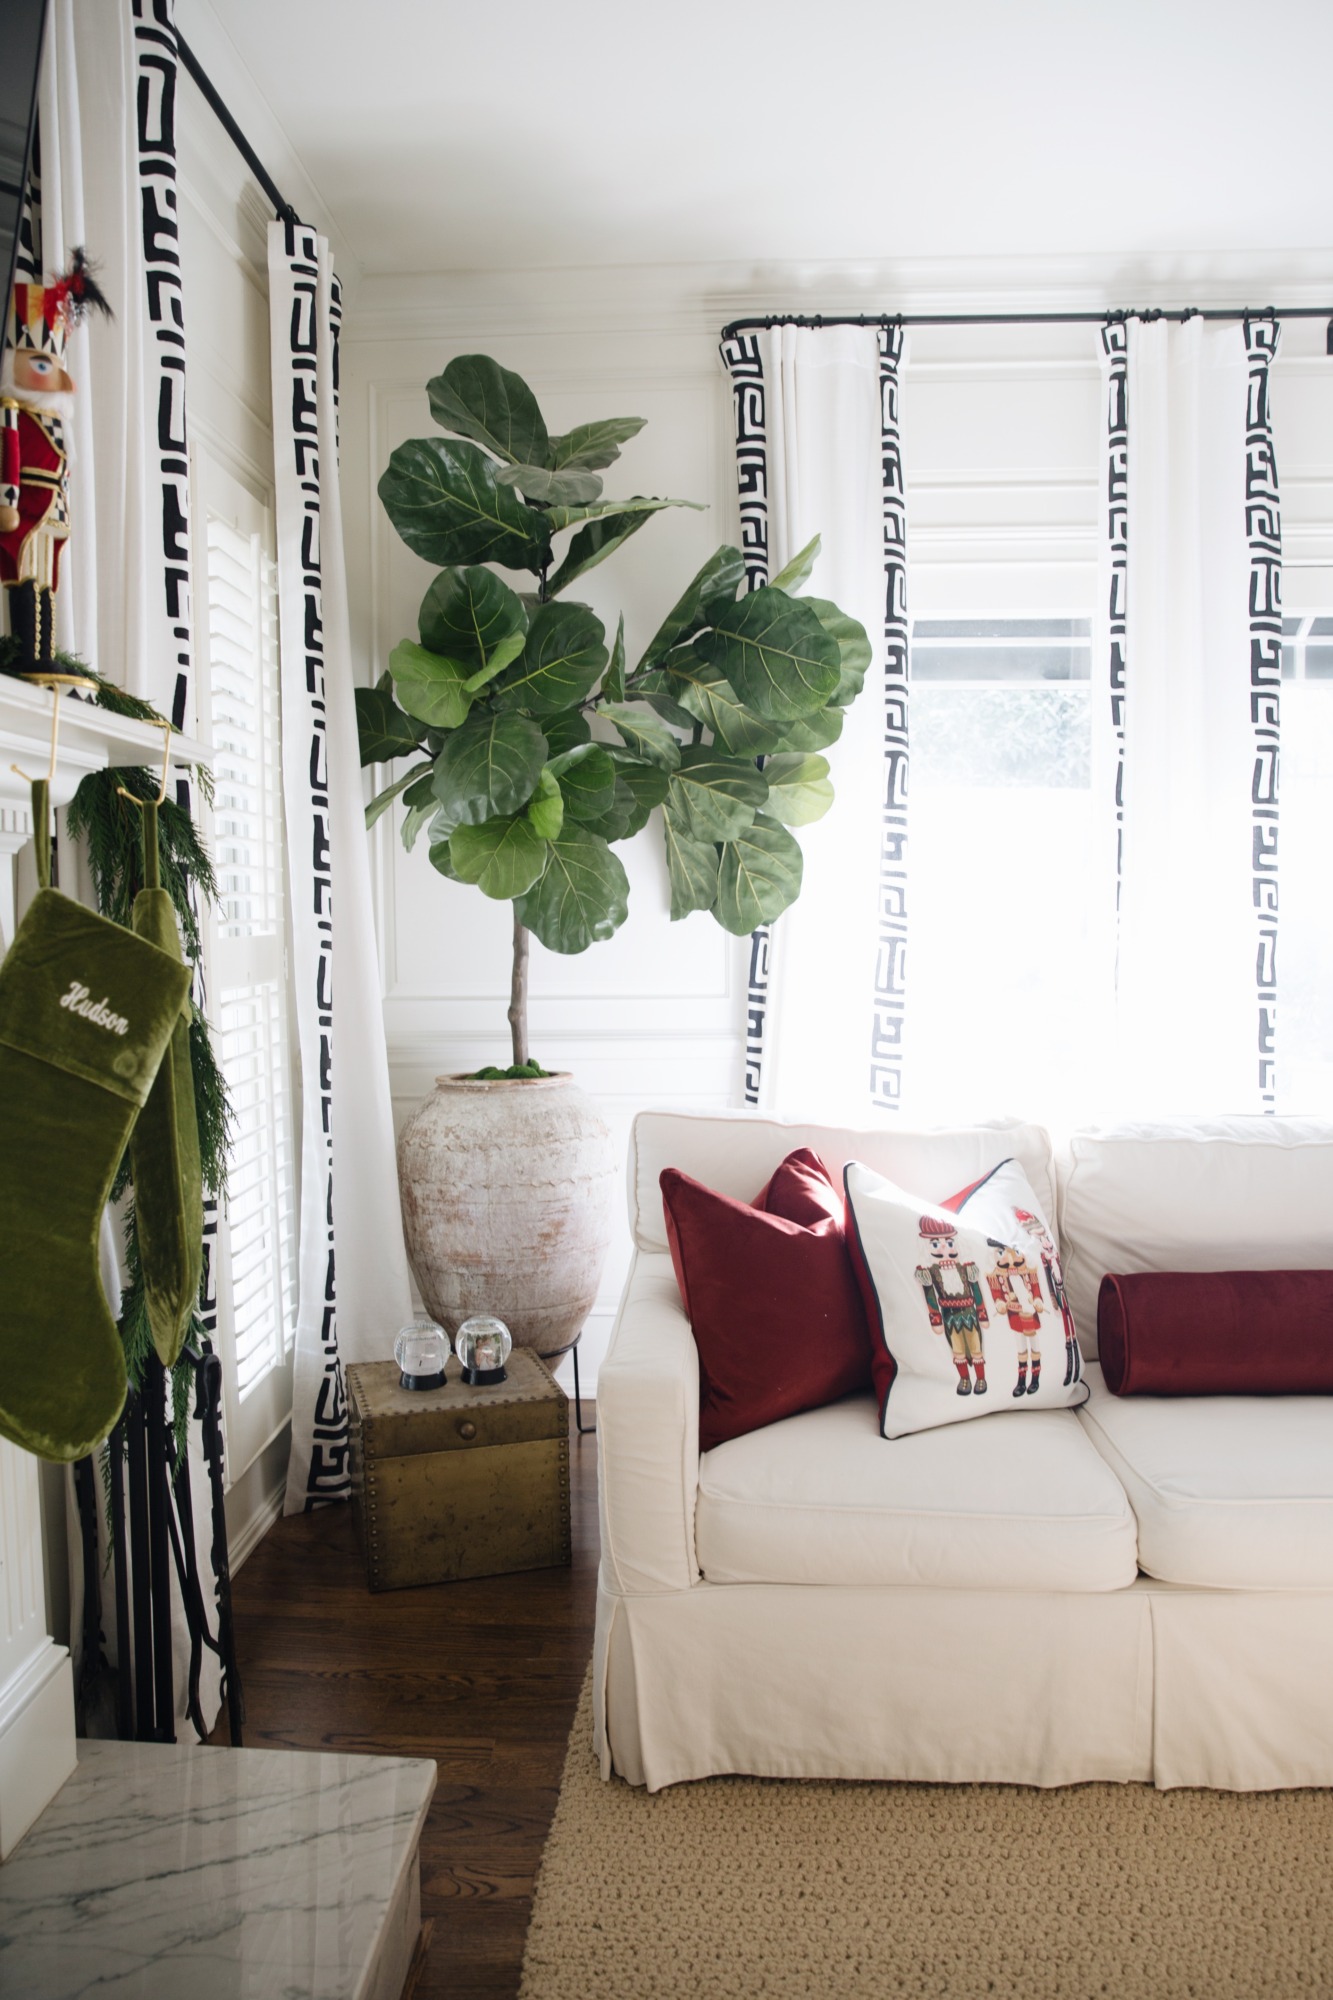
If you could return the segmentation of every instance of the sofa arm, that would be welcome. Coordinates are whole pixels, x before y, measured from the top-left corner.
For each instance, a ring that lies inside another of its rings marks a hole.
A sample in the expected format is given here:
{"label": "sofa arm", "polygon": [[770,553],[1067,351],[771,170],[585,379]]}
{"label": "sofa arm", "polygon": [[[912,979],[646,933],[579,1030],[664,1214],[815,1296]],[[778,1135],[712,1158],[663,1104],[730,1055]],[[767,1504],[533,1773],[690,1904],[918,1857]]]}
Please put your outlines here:
{"label": "sofa arm", "polygon": [[689,1589],[699,1580],[694,1535],[699,1456],[698,1437],[699,1376],[697,1351],[668,1256],[640,1252],[631,1267],[608,1352],[598,1372],[599,1500],[603,1565],[610,1587],[623,1595]]}

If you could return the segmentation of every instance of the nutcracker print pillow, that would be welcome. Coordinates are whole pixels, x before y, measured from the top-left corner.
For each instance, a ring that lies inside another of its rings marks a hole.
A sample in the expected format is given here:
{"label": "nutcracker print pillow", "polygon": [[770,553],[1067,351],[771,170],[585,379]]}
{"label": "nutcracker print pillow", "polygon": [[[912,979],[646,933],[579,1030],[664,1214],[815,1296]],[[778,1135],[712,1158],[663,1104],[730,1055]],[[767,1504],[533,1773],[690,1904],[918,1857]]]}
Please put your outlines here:
{"label": "nutcracker print pillow", "polygon": [[856,1161],[845,1167],[849,1246],[872,1333],[873,1367],[883,1434],[888,1439],[998,1412],[1073,1407],[1087,1400],[1081,1357],[1055,1237],[1019,1164],[1011,1158],[968,1187],[942,1200],[914,1196]]}

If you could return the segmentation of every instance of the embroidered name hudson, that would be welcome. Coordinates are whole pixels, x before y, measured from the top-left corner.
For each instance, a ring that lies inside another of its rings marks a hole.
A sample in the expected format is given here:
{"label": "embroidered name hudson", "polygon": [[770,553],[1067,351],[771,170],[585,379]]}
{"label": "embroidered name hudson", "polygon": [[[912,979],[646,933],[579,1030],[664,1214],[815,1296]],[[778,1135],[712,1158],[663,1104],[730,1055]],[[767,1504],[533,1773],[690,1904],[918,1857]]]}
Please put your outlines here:
{"label": "embroidered name hudson", "polygon": [[127,1019],[109,1010],[105,997],[95,1002],[89,999],[89,988],[75,981],[60,1001],[60,1006],[119,1036],[124,1036],[128,1030]]}

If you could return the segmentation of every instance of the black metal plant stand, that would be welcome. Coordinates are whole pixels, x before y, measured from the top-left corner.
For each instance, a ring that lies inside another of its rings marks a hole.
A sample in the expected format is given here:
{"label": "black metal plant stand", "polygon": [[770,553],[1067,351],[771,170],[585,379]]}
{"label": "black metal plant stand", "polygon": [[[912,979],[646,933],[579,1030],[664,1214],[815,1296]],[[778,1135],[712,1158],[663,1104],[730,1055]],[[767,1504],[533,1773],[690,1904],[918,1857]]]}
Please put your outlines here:
{"label": "black metal plant stand", "polygon": [[[231,1744],[241,1746],[244,1706],[235,1655],[224,1497],[220,1359],[209,1349],[198,1355],[187,1347],[178,1366],[194,1363],[194,1421],[200,1422],[211,1499],[214,1629],[196,1561],[192,1498],[187,1470],[180,1467],[167,1413],[166,1373],[155,1354],[147,1361],[138,1390],[132,1389],[107,1446],[111,1563],[118,1641],[115,1674],[115,1726],[121,1740],[176,1741],[171,1622],[171,1576],[176,1576],[190,1640],[186,1711],[201,1742],[209,1735],[200,1706],[200,1677],[205,1648],[219,1657]],[[88,1457],[75,1466],[84,1570],[83,1656],[79,1692],[81,1707],[89,1702],[99,1675],[106,1672],[97,1514],[101,1499],[96,1462]]]}
{"label": "black metal plant stand", "polygon": [[574,1397],[576,1409],[576,1430],[581,1435],[594,1434],[596,1429],[595,1423],[584,1424],[582,1412],[582,1402],[580,1386],[578,1346],[576,1342],[572,1349],[574,1381]]}

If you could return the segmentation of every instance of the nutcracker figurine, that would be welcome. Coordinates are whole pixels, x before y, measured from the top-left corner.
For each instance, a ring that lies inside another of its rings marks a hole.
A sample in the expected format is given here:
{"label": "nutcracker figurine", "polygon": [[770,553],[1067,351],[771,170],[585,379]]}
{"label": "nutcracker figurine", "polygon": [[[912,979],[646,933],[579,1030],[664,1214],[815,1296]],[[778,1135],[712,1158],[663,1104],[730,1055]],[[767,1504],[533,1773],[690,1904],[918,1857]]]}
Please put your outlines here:
{"label": "nutcracker figurine", "polygon": [[976,1263],[959,1259],[956,1225],[937,1217],[920,1217],[919,1233],[931,1261],[916,1268],[915,1277],[922,1288],[932,1330],[945,1336],[958,1377],[957,1396],[987,1394],[983,1328],[989,1323]]}
{"label": "nutcracker figurine", "polygon": [[1065,1371],[1063,1387],[1082,1380],[1081,1359],[1072,1311],[1069,1303],[1061,1259],[1047,1226],[1028,1211],[1015,1208],[1012,1213],[1020,1228],[1034,1240],[1038,1247],[1047,1290],[1062,1320],[1065,1345]]}
{"label": "nutcracker figurine", "polygon": [[1018,1373],[1013,1398],[1037,1394],[1040,1386],[1041,1357],[1039,1345],[1041,1318],[1046,1309],[1039,1276],[1021,1249],[992,1238],[987,1241],[998,1254],[995,1266],[986,1280],[996,1305],[1006,1316],[1017,1343]]}
{"label": "nutcracker figurine", "polygon": [[112,316],[81,250],[75,250],[70,271],[49,285],[19,283],[14,286],[6,347],[0,369],[0,580],[7,594],[11,635],[20,642],[23,672],[37,674],[50,671],[54,648],[54,595],[58,587],[61,551],[69,533],[68,456],[63,419],[74,384],[64,366],[67,333],[92,308]]}

